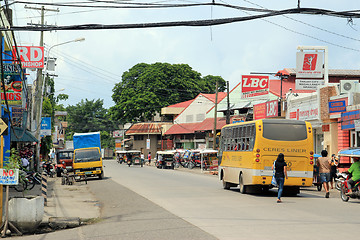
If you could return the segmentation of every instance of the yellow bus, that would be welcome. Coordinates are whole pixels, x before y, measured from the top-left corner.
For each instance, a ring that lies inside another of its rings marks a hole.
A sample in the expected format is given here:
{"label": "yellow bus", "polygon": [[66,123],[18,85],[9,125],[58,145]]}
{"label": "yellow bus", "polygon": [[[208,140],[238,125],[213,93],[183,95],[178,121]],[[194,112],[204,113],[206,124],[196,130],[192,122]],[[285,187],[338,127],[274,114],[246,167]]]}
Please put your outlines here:
{"label": "yellow bus", "polygon": [[273,173],[272,166],[279,153],[283,153],[287,164],[288,175],[288,179],[285,180],[284,189],[293,194],[299,194],[301,186],[311,186],[313,181],[313,167],[314,163],[313,138],[313,131],[310,123],[305,121],[278,119],[264,119],[252,121],[232,124],[224,126],[221,131],[219,155],[219,177],[223,184],[223,189],[229,189],[238,185],[241,193],[245,193],[253,188],[260,188],[267,190],[272,187],[271,182]]}

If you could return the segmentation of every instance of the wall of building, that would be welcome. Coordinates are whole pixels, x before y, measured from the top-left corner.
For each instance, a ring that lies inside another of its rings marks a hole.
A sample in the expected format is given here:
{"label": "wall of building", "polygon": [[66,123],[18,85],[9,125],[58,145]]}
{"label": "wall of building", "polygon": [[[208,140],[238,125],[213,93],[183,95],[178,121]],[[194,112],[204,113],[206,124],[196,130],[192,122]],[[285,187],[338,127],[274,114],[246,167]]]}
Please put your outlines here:
{"label": "wall of building", "polygon": [[200,95],[195,98],[195,100],[182,112],[178,116],[174,121],[178,124],[185,123],[193,123],[200,122],[204,121],[206,116],[206,112],[214,106],[214,103],[202,95]]}

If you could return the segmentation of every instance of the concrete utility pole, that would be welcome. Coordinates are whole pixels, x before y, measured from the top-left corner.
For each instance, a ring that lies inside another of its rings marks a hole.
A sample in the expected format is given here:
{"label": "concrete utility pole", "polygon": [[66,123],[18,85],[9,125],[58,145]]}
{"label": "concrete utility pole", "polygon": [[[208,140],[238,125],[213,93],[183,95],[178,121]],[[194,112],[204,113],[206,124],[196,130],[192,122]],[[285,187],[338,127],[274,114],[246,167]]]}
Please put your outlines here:
{"label": "concrete utility pole", "polygon": [[[39,170],[40,156],[40,146],[41,140],[40,136],[41,114],[41,109],[42,105],[41,103],[43,91],[43,82],[45,81],[45,77],[43,78],[42,74],[42,70],[40,67],[37,71],[36,83],[35,88],[35,98],[33,95],[31,120],[32,131],[33,131],[35,127],[35,138],[39,141],[37,145],[36,146],[36,160],[35,158],[36,166],[36,170]],[[25,8],[35,10],[40,10],[41,12],[41,21],[40,25],[44,27],[44,17],[45,11],[50,11],[59,12],[59,9],[46,9],[43,5],[41,8],[31,7],[25,6]],[[40,46],[42,47],[44,46],[43,39],[44,34],[42,30],[41,32],[40,39]],[[31,25],[33,24],[29,24],[27,25]]]}
{"label": "concrete utility pole", "polygon": [[226,119],[226,124],[230,124],[230,107],[229,92],[229,81],[227,81],[227,104]]}
{"label": "concrete utility pole", "polygon": [[218,81],[216,81],[216,89],[215,102],[214,121],[213,138],[213,148],[215,151],[216,147],[216,137],[217,121],[217,110],[218,94]]}

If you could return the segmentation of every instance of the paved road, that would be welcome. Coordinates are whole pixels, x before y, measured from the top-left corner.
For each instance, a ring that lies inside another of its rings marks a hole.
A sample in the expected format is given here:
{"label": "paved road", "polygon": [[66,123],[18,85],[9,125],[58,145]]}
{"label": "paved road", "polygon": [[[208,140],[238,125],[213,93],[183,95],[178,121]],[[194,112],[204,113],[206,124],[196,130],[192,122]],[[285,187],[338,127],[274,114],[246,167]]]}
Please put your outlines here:
{"label": "paved road", "polygon": [[347,203],[342,202],[339,196],[339,191],[332,190],[329,200],[324,198],[324,192],[318,192],[313,188],[305,190],[297,197],[284,197],[282,205],[276,203],[276,191],[271,191],[267,194],[242,195],[237,188],[229,191],[223,190],[221,185],[216,176],[203,175],[171,170],[160,170],[153,167],[146,167],[118,165],[115,161],[106,161],[106,175],[116,182],[128,188],[188,222],[200,228],[206,232],[220,239],[313,239],[317,236],[321,239],[335,239],[339,236],[353,238],[353,234],[358,231],[360,219],[360,200],[351,200]]}

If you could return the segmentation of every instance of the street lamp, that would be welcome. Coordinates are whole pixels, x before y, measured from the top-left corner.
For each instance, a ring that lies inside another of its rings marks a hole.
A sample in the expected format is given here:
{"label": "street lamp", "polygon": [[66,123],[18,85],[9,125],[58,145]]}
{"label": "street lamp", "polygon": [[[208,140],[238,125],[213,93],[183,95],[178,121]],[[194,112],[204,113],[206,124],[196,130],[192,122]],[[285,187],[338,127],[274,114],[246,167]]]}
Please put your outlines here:
{"label": "street lamp", "polygon": [[43,96],[45,83],[45,79],[47,75],[48,67],[48,63],[51,49],[58,46],[74,42],[80,42],[85,40],[85,38],[78,38],[76,39],[57,44],[54,45],[50,47],[47,53],[46,65],[43,76],[38,76],[38,80],[36,86],[36,92],[35,101],[37,101],[34,107],[35,107],[35,121],[36,125],[35,134],[36,139],[38,139],[39,143],[37,144],[36,151],[36,155],[37,169],[39,168],[40,158],[40,144],[41,140],[40,135],[40,130],[42,110]]}

